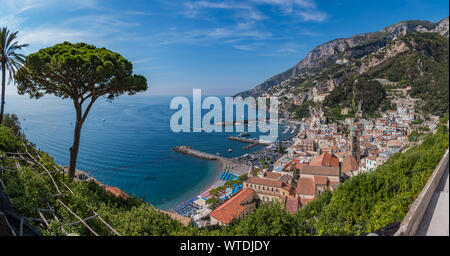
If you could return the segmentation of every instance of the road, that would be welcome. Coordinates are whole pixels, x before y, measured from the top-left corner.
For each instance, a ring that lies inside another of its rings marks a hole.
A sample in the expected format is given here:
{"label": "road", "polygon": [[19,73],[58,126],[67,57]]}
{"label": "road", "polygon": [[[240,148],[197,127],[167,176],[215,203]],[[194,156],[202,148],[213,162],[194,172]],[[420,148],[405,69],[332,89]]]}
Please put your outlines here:
{"label": "road", "polygon": [[435,192],[430,202],[420,225],[416,235],[419,236],[449,236],[449,167],[447,164],[447,168],[444,173],[441,179],[440,183]]}

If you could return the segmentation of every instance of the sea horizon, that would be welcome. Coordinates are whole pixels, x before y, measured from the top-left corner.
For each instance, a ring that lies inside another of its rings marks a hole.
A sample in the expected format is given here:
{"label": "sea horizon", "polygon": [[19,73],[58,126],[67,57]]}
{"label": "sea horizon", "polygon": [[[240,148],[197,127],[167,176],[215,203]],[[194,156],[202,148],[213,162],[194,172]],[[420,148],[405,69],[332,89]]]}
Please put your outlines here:
{"label": "sea horizon", "polygon": [[[226,157],[234,157],[262,149],[264,146],[257,146],[247,150],[242,149],[246,144],[226,139],[230,136],[236,136],[240,132],[224,133],[173,133],[170,128],[170,116],[177,110],[170,110],[169,103],[173,96],[137,95],[120,97],[110,102],[101,99],[96,103],[83,128],[77,169],[85,171],[100,182],[110,186],[118,187],[128,193],[142,198],[159,209],[168,210],[201,193],[215,181],[222,170],[217,162],[200,159],[174,152],[173,147],[180,145],[187,145],[210,154],[219,154]],[[28,96],[8,95],[6,99],[8,103],[6,112],[17,115],[27,139],[36,144],[37,148],[50,154],[60,166],[67,166],[69,159],[69,149],[72,142],[75,114],[71,101],[53,97],[45,97],[38,99],[29,99]],[[260,133],[251,133],[254,137]]]}

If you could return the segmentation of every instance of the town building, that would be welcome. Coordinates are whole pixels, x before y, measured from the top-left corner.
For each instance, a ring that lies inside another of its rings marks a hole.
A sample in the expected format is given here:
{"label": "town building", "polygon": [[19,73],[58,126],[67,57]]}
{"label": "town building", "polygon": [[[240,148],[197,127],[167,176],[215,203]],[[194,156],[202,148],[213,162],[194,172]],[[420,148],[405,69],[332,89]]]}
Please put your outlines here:
{"label": "town building", "polygon": [[210,213],[210,225],[226,225],[230,224],[233,220],[240,219],[253,212],[256,207],[255,195],[256,195],[254,190],[245,188],[216,209]]}
{"label": "town building", "polygon": [[342,162],[342,173],[344,177],[345,178],[349,178],[359,173],[359,167],[357,163],[355,158],[351,155],[347,155]]}
{"label": "town building", "polygon": [[339,167],[335,167],[331,166],[327,167],[321,166],[303,166],[300,171],[300,175],[299,179],[297,183],[296,193],[300,200],[301,206],[305,206],[311,201],[326,190],[332,191],[336,189],[337,185],[340,183],[340,171]]}
{"label": "town building", "polygon": [[292,175],[287,173],[283,174],[278,172],[270,172],[264,171],[257,176],[256,177],[253,170],[253,166],[250,166],[248,173],[248,177],[243,183],[243,188],[248,188],[254,190],[256,194],[256,199],[257,199],[263,202],[269,202],[280,201],[284,203],[286,199],[291,193],[292,188],[290,183],[292,182]]}

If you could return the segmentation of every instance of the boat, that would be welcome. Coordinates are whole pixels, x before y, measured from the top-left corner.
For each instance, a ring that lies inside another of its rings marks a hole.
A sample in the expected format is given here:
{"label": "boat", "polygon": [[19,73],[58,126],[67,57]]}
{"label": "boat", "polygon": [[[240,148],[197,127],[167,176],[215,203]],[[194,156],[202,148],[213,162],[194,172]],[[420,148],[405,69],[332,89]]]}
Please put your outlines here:
{"label": "boat", "polygon": [[231,148],[227,150],[229,151],[227,152],[230,152],[231,154],[232,150]]}
{"label": "boat", "polygon": [[250,136],[250,133],[246,132],[243,132],[238,135],[241,137],[246,137]]}

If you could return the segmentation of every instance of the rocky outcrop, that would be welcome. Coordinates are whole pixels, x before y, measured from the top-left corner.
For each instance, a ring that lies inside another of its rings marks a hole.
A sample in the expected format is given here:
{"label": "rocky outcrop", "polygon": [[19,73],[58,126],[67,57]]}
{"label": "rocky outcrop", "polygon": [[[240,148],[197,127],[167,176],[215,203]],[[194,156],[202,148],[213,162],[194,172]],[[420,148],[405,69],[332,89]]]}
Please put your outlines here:
{"label": "rocky outcrop", "polygon": [[448,38],[449,32],[449,18],[447,17],[439,22],[433,23],[426,21],[415,20],[402,22],[392,25],[383,29],[382,32],[392,33],[396,35],[404,35],[409,32],[430,32],[437,33]]}
{"label": "rocky outcrop", "polygon": [[439,22],[439,24],[430,32],[434,32],[444,36],[448,38],[449,38],[449,17],[448,17]]}
{"label": "rocky outcrop", "polygon": [[359,72],[361,74],[366,72],[371,68],[376,66],[380,64],[386,60],[392,58],[401,53],[408,50],[409,49],[407,45],[404,41],[398,40],[400,41],[395,41],[395,43],[389,45],[382,49],[380,49],[380,52],[369,55],[362,58],[361,65]]}
{"label": "rocky outcrop", "polygon": [[[449,18],[447,17],[439,22],[433,23],[426,21],[407,21],[398,23],[385,28],[380,32],[368,33],[356,35],[350,38],[346,38],[336,39],[318,46],[308,53],[307,57],[288,70],[273,77],[265,81],[251,90],[240,93],[236,95],[245,97],[250,95],[257,96],[262,94],[270,88],[300,77],[304,77],[312,73],[317,72],[331,63],[336,64],[346,63],[356,58],[360,58],[376,52],[384,48],[391,41],[410,32],[433,32],[448,37],[449,31]],[[407,50],[407,46],[401,42],[386,50],[387,59]],[[366,61],[360,69],[360,74],[366,71],[370,68],[384,61],[385,58],[380,57],[378,58],[372,58]],[[334,82],[326,86],[332,88],[336,86]]]}

